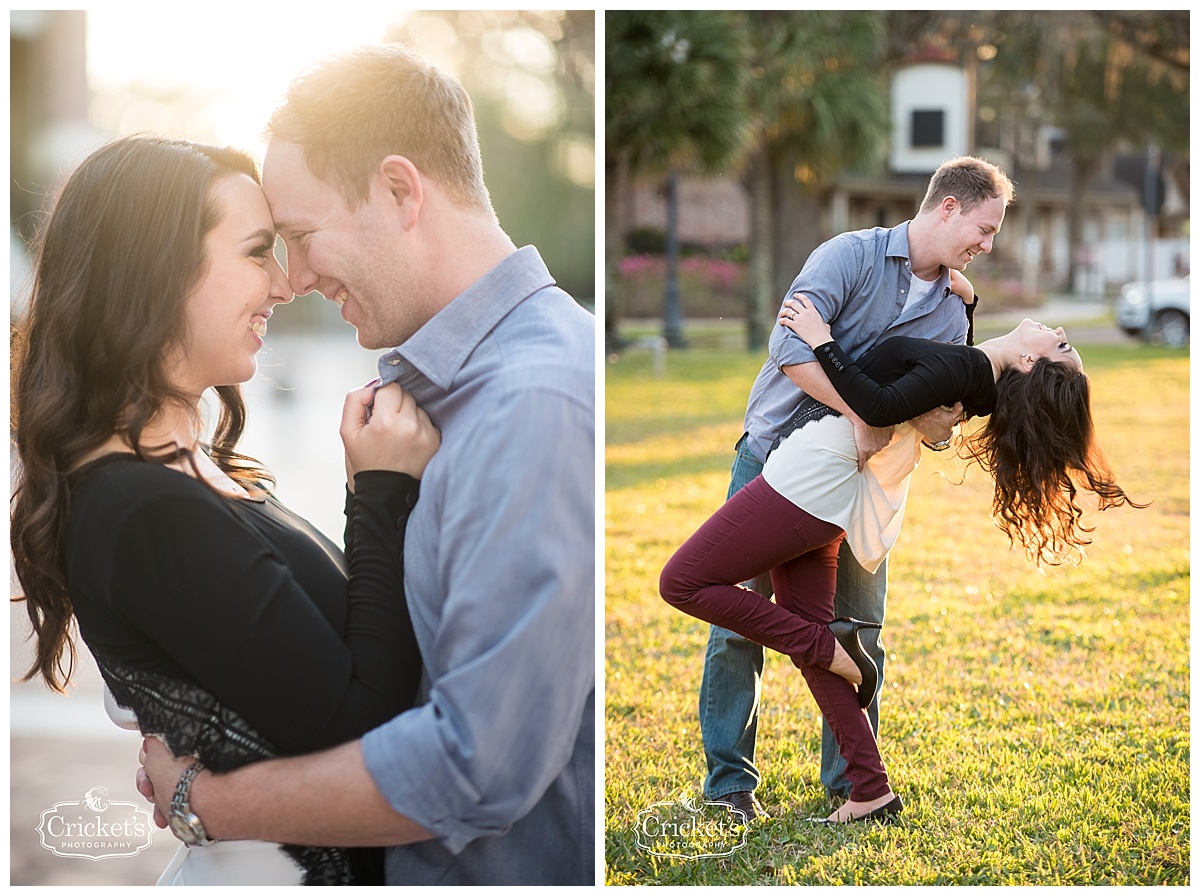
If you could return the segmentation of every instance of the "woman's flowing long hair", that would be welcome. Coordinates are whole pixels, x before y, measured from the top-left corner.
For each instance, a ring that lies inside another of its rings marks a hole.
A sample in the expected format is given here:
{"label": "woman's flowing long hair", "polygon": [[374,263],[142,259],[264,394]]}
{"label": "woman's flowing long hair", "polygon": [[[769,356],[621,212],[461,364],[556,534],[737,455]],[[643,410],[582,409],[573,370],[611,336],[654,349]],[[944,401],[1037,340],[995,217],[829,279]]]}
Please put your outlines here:
{"label": "woman's flowing long hair", "polygon": [[1079,368],[1043,357],[1026,373],[1010,367],[998,378],[996,407],[981,427],[965,439],[960,453],[990,472],[995,480],[993,511],[997,524],[1009,537],[1010,543],[1019,542],[1034,562],[1055,565],[1078,559],[1090,539],[1082,519],[1084,511],[1077,500],[1081,488],[1096,494],[1099,511],[1123,504],[1144,507],[1130,499],[1119,485],[1095,441],[1088,377]]}
{"label": "woman's flowing long hair", "polygon": [[[236,150],[150,136],[117,139],[92,153],[68,178],[39,234],[30,304],[13,331],[11,425],[15,440],[17,468],[11,511],[10,541],[36,643],[36,657],[24,680],[40,675],[52,689],[62,690],[73,672],[76,654],[70,630],[74,615],[66,579],[64,549],[70,503],[69,474],[116,433],[143,460],[160,463],[190,459],[190,453],[176,445],[143,446],[142,431],[168,404],[199,411],[169,380],[167,355],[185,343],[185,299],[202,276],[206,263],[205,236],[219,223],[220,213],[210,189],[216,178],[244,174],[261,183],[255,160]],[[251,485],[270,486],[270,476],[256,461],[235,452],[247,416],[239,386],[216,387],[220,409],[208,452],[227,475]]]}

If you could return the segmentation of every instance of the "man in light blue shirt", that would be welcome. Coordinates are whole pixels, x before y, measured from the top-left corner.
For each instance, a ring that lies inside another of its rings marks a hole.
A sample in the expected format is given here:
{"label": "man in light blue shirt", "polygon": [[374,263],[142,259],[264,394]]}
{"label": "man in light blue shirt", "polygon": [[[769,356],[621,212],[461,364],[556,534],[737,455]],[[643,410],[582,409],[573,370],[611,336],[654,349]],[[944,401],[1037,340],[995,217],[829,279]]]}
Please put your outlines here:
{"label": "man in light blue shirt", "polygon": [[[422,475],[421,496],[406,527],[404,583],[424,666],[421,704],[353,742],[320,754],[257,763],[223,775],[202,772],[185,788],[184,803],[211,838],[264,840],[305,845],[388,846],[387,881],[393,884],[593,884],[595,880],[595,439],[595,318],[558,288],[534,247],[517,249],[496,221],[483,181],[470,101],[456,82],[403,48],[367,47],[337,57],[297,79],[273,121],[262,181],[276,225],[288,248],[288,278],[298,295],[316,290],[337,304],[365,348],[392,348],[380,361],[381,380],[409,391],[441,432],[441,447]],[[165,815],[182,767],[149,741],[141,787]]]}
{"label": "man in light blue shirt", "polygon": [[454,868],[456,883],[553,882],[549,869],[559,868],[559,880],[590,881],[595,830],[582,810],[594,804],[594,567],[588,554],[594,543],[594,318],[556,287],[535,249],[527,247],[508,257],[380,362],[381,377],[409,391],[442,432],[442,446],[425,471],[405,542],[405,584],[427,676],[428,702],[363,737],[366,766],[391,804],[435,835],[435,839],[390,851],[388,879],[407,883],[427,879],[426,868]]}
{"label": "man in light blue shirt", "polygon": [[[842,234],[816,248],[784,297],[800,292],[809,297],[830,325],[833,337],[855,359],[888,336],[903,335],[960,343],[967,341],[974,302],[968,309],[951,288],[951,271],[961,272],[976,254],[989,252],[1014,191],[1008,178],[996,166],[967,156],[945,163],[933,175],[917,217],[890,229],[878,228]],[[698,708],[707,765],[704,793],[709,800],[726,802],[751,818],[767,814],[753,794],[761,778],[753,760],[764,656],[762,647],[718,626],[711,627]],[[773,445],[823,404],[853,420],[861,464],[888,441],[892,430],[876,430],[861,422],[832,387],[808,345],[785,326],[774,327],[769,343],[769,356],[753,385],[731,475],[729,496],[756,477]],[[839,558],[835,615],[883,623],[886,595],[886,562],[873,576],[861,568],[845,546]],[[823,722],[821,781],[831,796],[846,796],[850,790],[832,733]],[[934,444],[948,440],[956,411],[934,411],[913,423]],[[864,646],[883,674],[884,652],[876,632],[862,632]],[[769,576],[752,583],[759,593],[772,594]],[[878,732],[878,696],[868,709],[874,731]],[[957,277],[955,286],[967,292],[965,278]]]}

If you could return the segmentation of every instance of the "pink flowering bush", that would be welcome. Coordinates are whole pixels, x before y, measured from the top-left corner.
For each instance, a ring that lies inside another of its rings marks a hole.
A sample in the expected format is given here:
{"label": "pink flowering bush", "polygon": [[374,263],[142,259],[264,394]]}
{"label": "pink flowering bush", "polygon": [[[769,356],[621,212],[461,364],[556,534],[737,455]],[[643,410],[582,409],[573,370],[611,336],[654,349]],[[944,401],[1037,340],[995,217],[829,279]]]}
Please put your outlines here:
{"label": "pink flowering bush", "polygon": [[[746,267],[744,263],[696,255],[680,258],[677,271],[679,293],[685,318],[742,318],[745,313],[747,282]],[[666,258],[659,255],[639,254],[627,256],[620,261],[617,288],[617,299],[621,318],[659,318],[663,312],[666,289]]]}

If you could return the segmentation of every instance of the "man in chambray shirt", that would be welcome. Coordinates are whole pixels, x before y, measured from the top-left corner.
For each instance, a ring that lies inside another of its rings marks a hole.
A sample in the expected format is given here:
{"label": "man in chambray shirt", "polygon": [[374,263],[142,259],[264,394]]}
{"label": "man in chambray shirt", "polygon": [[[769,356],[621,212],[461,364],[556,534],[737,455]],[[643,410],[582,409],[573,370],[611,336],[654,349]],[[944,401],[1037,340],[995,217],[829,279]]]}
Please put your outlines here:
{"label": "man in chambray shirt", "polygon": [[[595,881],[595,318],[558,287],[534,247],[517,248],[499,226],[484,186],[471,104],[459,84],[402,47],[363,47],[334,57],[297,79],[271,122],[262,184],[287,250],[289,281],[297,295],[315,290],[337,303],[364,348],[393,348],[380,360],[381,387],[408,390],[441,432],[441,447],[423,472],[418,503],[406,526],[404,586],[424,664],[422,703],[352,743],[318,754],[255,763],[221,776],[205,771],[191,781],[187,802],[209,837],[332,846],[387,846],[388,884],[594,885]],[[142,788],[164,814],[183,768],[148,739]]]}
{"label": "man in chambray shirt", "polygon": [[392,805],[420,823],[437,838],[390,851],[388,879],[412,884],[453,868],[457,884],[590,882],[593,873],[594,701],[594,511],[594,318],[556,287],[535,249],[527,246],[504,260],[380,362],[381,377],[408,390],[442,431],[442,446],[425,471],[405,542],[405,584],[425,667],[428,702],[363,737],[366,766]]}
{"label": "man in chambray shirt", "polygon": [[[960,272],[976,254],[989,252],[1013,195],[1013,185],[1001,170],[982,160],[966,156],[946,162],[934,173],[917,216],[897,226],[843,233],[814,250],[784,298],[800,292],[811,299],[831,328],[832,335],[851,357],[857,358],[885,337],[903,335],[959,343],[967,341],[975,303],[972,289]],[[763,664],[763,647],[721,627],[711,626],[699,701],[699,715],[707,765],[704,797],[726,803],[753,819],[767,814],[753,794],[761,778],[753,760]],[[889,441],[891,429],[873,429],[858,419],[833,388],[808,345],[785,326],[774,327],[769,343],[769,355],[752,388],[731,474],[729,496],[758,476],[773,445],[823,403],[854,421],[860,464]],[[886,562],[873,576],[862,568],[842,545],[834,614],[883,623],[886,595]],[[823,721],[821,780],[830,797],[846,797],[850,789],[832,732]],[[948,440],[956,411],[933,411],[913,423],[933,444]],[[883,674],[884,652],[877,632],[863,631],[860,638]],[[773,593],[768,575],[751,584],[761,594]],[[868,710],[873,729],[878,732],[878,695]]]}

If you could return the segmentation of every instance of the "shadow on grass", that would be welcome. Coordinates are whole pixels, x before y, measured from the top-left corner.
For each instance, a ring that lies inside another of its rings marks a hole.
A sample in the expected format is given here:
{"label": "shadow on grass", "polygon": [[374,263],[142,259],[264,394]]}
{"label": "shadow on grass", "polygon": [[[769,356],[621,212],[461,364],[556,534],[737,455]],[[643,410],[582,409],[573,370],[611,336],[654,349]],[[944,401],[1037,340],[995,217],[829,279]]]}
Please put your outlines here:
{"label": "shadow on grass", "polygon": [[661,479],[671,479],[710,475],[718,472],[728,474],[734,458],[734,453],[731,449],[727,457],[715,457],[711,455],[703,455],[681,460],[674,460],[669,463],[657,462],[631,463],[608,463],[605,468],[605,486],[608,491],[637,488],[650,485]]}
{"label": "shadow on grass", "polygon": [[615,422],[606,424],[606,444],[610,446],[622,446],[638,444],[663,433],[681,434],[693,429],[718,425],[729,428],[730,436],[729,443],[731,451],[740,434],[740,419],[730,426],[730,418],[728,413],[715,412],[711,413],[687,413],[681,412],[667,415],[659,414],[654,417],[652,431],[648,431],[645,421],[626,423]]}
{"label": "shadow on grass", "polygon": [[[1182,567],[1175,567],[1129,573],[1109,579],[1114,591],[1126,591],[1135,593],[1139,591],[1174,586],[1184,590],[1190,589],[1190,569]],[[1188,619],[1177,620],[1180,624],[1187,625]]]}

